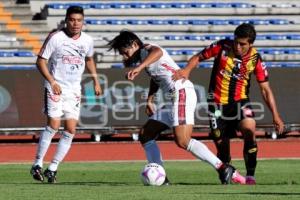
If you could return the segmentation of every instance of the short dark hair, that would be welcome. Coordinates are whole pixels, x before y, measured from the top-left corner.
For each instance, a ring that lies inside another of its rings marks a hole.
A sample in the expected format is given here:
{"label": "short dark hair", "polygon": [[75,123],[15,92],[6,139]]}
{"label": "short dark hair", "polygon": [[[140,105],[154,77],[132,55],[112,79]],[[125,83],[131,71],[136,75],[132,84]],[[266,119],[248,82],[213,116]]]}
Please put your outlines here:
{"label": "short dark hair", "polygon": [[252,44],[253,44],[256,38],[256,33],[255,29],[253,25],[248,23],[244,23],[240,25],[235,29],[234,34],[234,36],[237,38],[248,38],[248,42]]}
{"label": "short dark hair", "polygon": [[143,43],[139,37],[134,33],[128,30],[123,30],[121,31],[120,32],[118,36],[117,36],[108,43],[109,49],[109,50],[113,49],[116,51],[121,49],[124,48],[130,47],[133,43],[134,42],[136,42],[140,48],[143,47]]}
{"label": "short dark hair", "polygon": [[82,7],[80,6],[76,6],[75,5],[68,7],[68,8],[66,12],[66,20],[68,19],[71,14],[80,14],[84,16],[84,11]]}

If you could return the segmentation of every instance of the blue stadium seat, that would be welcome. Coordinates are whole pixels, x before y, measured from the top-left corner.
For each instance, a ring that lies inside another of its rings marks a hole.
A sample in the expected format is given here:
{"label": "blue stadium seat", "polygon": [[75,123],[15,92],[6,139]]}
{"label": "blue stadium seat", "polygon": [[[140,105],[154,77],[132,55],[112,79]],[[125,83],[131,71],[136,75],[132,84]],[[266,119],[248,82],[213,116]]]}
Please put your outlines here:
{"label": "blue stadium seat", "polygon": [[212,25],[229,25],[229,21],[227,20],[220,20],[215,19],[211,20],[208,20],[208,23]]}
{"label": "blue stadium seat", "polygon": [[0,57],[14,57],[14,52],[8,51],[0,51]]}
{"label": "blue stadium seat", "polygon": [[232,35],[205,35],[205,38],[208,40],[213,40],[213,41],[217,40],[226,39],[234,39],[234,36]]}
{"label": "blue stadium seat", "polygon": [[126,3],[125,3],[110,3],[110,7],[112,8],[121,9],[128,9],[132,7],[128,4]]}
{"label": "blue stadium seat", "polygon": [[188,20],[189,24],[192,25],[209,25],[209,21],[207,20]]}
{"label": "blue stadium seat", "polygon": [[48,3],[47,6],[48,8],[55,9],[67,9],[68,7],[68,5],[67,4],[55,3]]}
{"label": "blue stadium seat", "polygon": [[171,4],[165,3],[159,3],[153,2],[150,4],[151,8],[159,8],[163,9],[167,8],[171,8]]}
{"label": "blue stadium seat", "polygon": [[292,48],[293,49],[286,49],[284,50],[285,54],[294,54],[299,55],[300,53],[300,49],[296,49]]}
{"label": "blue stadium seat", "polygon": [[287,39],[287,36],[285,35],[277,35],[273,34],[271,35],[266,35],[266,39],[273,40],[283,40]]}
{"label": "blue stadium seat", "polygon": [[106,24],[111,25],[127,25],[128,24],[127,20],[112,19],[107,19],[109,20],[103,20],[106,21]]}
{"label": "blue stadium seat", "polygon": [[79,6],[83,8],[84,9],[90,9],[91,7],[91,5],[90,4],[80,3],[68,3],[64,5],[66,5],[66,9],[67,8],[71,6]]}
{"label": "blue stadium seat", "polygon": [[167,20],[168,22],[168,24],[175,25],[188,25],[188,21],[186,20],[179,20],[173,19],[175,20]]}
{"label": "blue stadium seat", "polygon": [[4,65],[0,65],[0,70],[32,70],[36,69],[36,66],[34,65],[28,65],[30,66],[26,65],[14,65],[10,66]]}
{"label": "blue stadium seat", "polygon": [[212,7],[215,8],[231,8],[232,6],[231,7],[230,3],[212,3]]}
{"label": "blue stadium seat", "polygon": [[254,7],[253,4],[245,3],[235,2],[237,3],[233,2],[229,4],[231,4],[231,7],[236,8],[249,8]]}
{"label": "blue stadium seat", "polygon": [[269,67],[300,67],[300,62],[266,62],[266,66]]}
{"label": "blue stadium seat", "polygon": [[262,48],[258,49],[258,52],[262,54],[278,55],[280,55],[285,54],[285,50],[283,49],[277,48],[271,49],[273,48]]}
{"label": "blue stadium seat", "polygon": [[111,68],[115,68],[120,69],[124,68],[124,64],[122,63],[113,63],[111,66]]}
{"label": "blue stadium seat", "polygon": [[194,8],[210,8],[213,6],[209,3],[191,3],[191,7]]}
{"label": "blue stadium seat", "polygon": [[32,52],[26,51],[16,51],[15,53],[14,51],[14,56],[21,57],[33,57],[36,55]]}
{"label": "blue stadium seat", "polygon": [[151,8],[151,4],[147,3],[143,3],[133,2],[134,3],[130,3],[130,7],[132,8],[136,8],[141,9]]}
{"label": "blue stadium seat", "polygon": [[163,37],[167,40],[185,40],[185,36],[181,35],[166,35]]}
{"label": "blue stadium seat", "polygon": [[28,51],[0,51],[0,57],[33,57],[36,55],[32,52]]}
{"label": "blue stadium seat", "polygon": [[108,9],[112,7],[108,4],[100,3],[91,3],[90,6],[91,8],[96,9]]}
{"label": "blue stadium seat", "polygon": [[107,25],[107,21],[105,20],[90,19],[86,19],[85,22],[86,24],[95,25]]}
{"label": "blue stadium seat", "polygon": [[147,20],[148,24],[157,25],[166,25],[169,23],[165,20]]}
{"label": "blue stadium seat", "polygon": [[178,3],[175,2],[171,3],[171,8],[190,8],[191,6],[191,4],[189,3]]}
{"label": "blue stadium seat", "polygon": [[205,40],[205,37],[204,36],[190,35],[186,35],[183,37],[187,40]]}
{"label": "blue stadium seat", "polygon": [[147,25],[148,23],[148,22],[144,20],[139,20],[131,19],[126,21],[128,22],[126,23],[133,25]]}
{"label": "blue stadium seat", "polygon": [[287,35],[287,39],[292,40],[300,40],[300,35],[296,34],[291,34],[293,35]]}
{"label": "blue stadium seat", "polygon": [[289,24],[294,22],[291,22],[285,19],[271,19],[269,20],[270,24],[280,25],[284,25]]}
{"label": "blue stadium seat", "polygon": [[256,36],[256,40],[267,40],[268,39],[267,35],[260,35],[260,34]]}

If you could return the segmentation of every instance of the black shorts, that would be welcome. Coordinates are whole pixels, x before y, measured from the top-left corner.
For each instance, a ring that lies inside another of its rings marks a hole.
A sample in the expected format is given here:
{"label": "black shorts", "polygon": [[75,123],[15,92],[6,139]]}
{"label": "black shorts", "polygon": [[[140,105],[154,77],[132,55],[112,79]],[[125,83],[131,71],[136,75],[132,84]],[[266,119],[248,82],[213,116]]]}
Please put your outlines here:
{"label": "black shorts", "polygon": [[210,102],[208,107],[209,113],[209,117],[211,132],[211,137],[215,140],[221,139],[223,137],[227,137],[231,138],[236,137],[236,133],[238,130],[238,126],[240,121],[246,118],[252,118],[254,117],[254,113],[249,100],[243,100],[241,101],[232,103],[224,105],[213,103]]}

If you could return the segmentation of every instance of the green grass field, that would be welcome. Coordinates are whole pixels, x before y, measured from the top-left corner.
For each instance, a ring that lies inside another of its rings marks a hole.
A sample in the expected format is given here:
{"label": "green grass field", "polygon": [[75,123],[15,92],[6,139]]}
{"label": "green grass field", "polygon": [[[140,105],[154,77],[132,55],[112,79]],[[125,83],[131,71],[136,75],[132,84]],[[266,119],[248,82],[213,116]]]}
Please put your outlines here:
{"label": "green grass field", "polygon": [[[217,177],[217,173],[207,164],[203,162],[191,161],[166,162],[165,167],[172,184],[171,186],[154,187],[142,185],[139,174],[145,162],[123,162],[101,163],[64,163],[60,165],[57,184],[40,183],[33,180],[29,174],[30,164],[4,164],[0,165],[0,200],[40,200],[53,199],[57,200],[62,199],[66,200],[114,199],[130,200],[141,199],[157,199],[182,200],[203,199],[207,200],[228,199],[236,199],[240,200],[253,199],[257,200],[262,199],[272,200],[283,199],[300,199],[300,160],[259,160],[256,175],[258,184],[256,186],[234,185],[220,185]],[[241,169],[245,169],[242,161],[234,161],[234,165]],[[240,170],[243,175],[245,170]]]}

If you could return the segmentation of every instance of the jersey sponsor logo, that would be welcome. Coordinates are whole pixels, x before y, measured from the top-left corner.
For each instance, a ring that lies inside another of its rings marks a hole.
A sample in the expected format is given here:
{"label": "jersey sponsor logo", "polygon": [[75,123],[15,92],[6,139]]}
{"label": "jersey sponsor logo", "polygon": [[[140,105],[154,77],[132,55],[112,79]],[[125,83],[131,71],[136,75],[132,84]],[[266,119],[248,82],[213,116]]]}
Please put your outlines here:
{"label": "jersey sponsor logo", "polygon": [[232,73],[224,69],[222,70],[220,70],[220,74],[224,77],[231,78],[238,80],[242,80],[244,77],[244,75],[239,73]]}
{"label": "jersey sponsor logo", "polygon": [[165,63],[160,64],[166,69],[169,71],[170,71],[174,74],[176,71],[176,70],[167,64]]}
{"label": "jersey sponsor logo", "polygon": [[83,59],[82,61],[81,57],[77,56],[73,56],[69,55],[67,56],[63,56],[62,60],[63,62],[63,64],[83,64]]}

